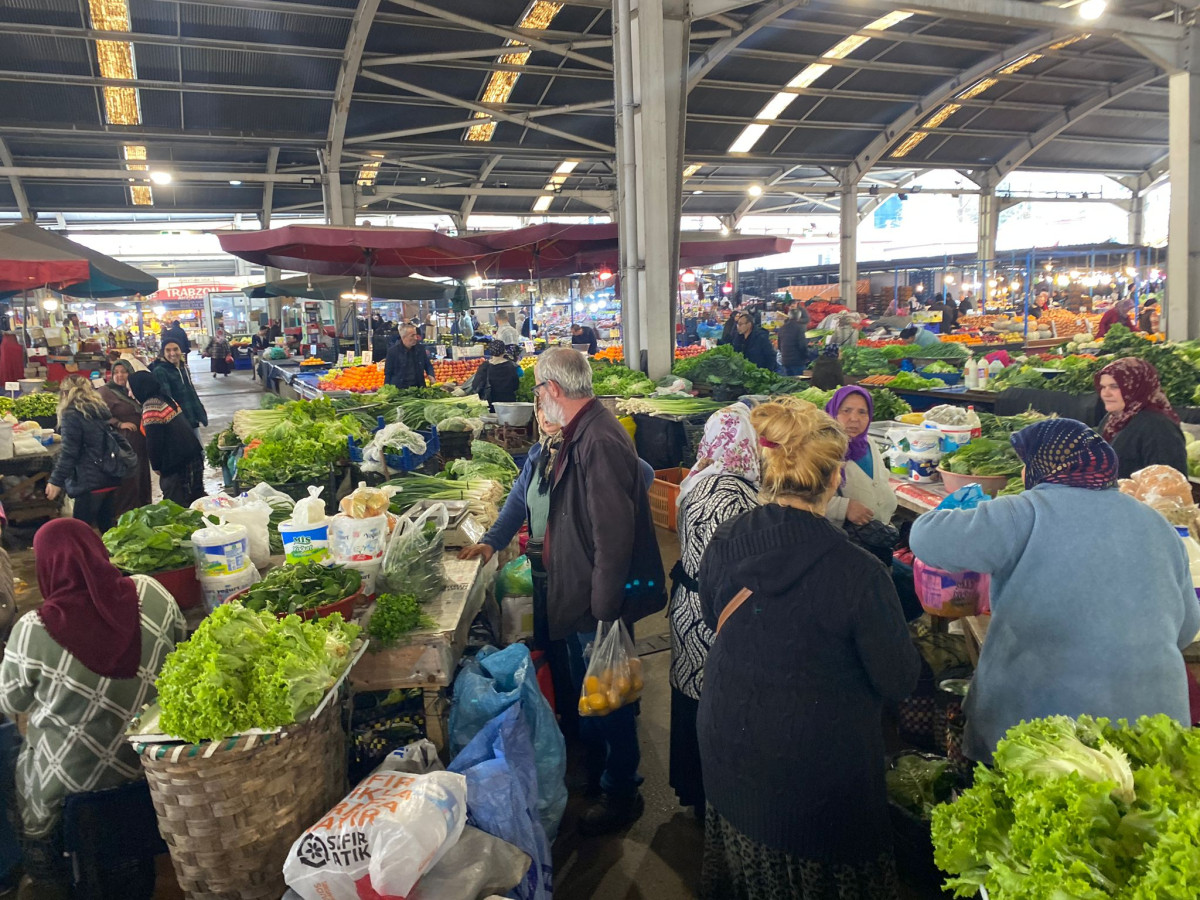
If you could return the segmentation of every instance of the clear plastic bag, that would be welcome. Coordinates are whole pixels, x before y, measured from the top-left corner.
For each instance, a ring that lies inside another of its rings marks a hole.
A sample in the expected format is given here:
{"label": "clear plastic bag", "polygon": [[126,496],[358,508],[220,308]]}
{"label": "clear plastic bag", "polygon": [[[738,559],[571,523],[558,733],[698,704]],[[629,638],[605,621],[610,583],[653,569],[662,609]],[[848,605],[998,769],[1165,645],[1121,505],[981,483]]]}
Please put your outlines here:
{"label": "clear plastic bag", "polygon": [[445,543],[444,538],[449,516],[445,505],[440,503],[430,507],[418,517],[405,523],[402,529],[393,534],[385,553],[377,584],[378,592],[412,593],[420,603],[430,602],[444,589],[446,581],[444,561]]}
{"label": "clear plastic bag", "polygon": [[622,620],[609,623],[600,623],[591,650],[590,657],[578,705],[579,713],[584,716],[602,716],[640,699],[643,687],[642,665],[634,650],[631,638]]}

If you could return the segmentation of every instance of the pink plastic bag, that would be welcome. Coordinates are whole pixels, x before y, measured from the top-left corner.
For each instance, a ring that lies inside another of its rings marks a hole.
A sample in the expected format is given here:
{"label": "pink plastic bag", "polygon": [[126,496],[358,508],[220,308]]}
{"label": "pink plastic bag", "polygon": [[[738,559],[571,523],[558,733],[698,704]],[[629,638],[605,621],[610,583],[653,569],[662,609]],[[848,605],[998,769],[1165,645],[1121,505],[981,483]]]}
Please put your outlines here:
{"label": "pink plastic bag", "polygon": [[917,559],[913,565],[915,591],[923,609],[930,614],[944,618],[956,618],[990,613],[990,575],[971,572],[952,573],[929,566]]}

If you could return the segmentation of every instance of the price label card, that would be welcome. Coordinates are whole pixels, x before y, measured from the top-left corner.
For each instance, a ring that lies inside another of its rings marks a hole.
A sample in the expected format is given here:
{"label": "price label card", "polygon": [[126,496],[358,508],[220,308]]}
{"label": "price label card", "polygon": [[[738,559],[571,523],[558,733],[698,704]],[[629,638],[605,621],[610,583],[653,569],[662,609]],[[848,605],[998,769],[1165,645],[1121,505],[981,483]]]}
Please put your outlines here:
{"label": "price label card", "polygon": [[5,383],[5,391],[20,391],[20,384],[17,382],[10,381]]}

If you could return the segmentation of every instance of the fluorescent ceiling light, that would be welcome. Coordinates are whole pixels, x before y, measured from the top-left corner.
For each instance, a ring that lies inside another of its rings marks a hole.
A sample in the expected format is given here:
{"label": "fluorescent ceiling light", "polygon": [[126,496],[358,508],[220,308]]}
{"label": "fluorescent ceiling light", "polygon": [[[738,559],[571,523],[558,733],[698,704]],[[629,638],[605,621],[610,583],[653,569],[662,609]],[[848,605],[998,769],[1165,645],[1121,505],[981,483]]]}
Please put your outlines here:
{"label": "fluorescent ceiling light", "polygon": [[682,177],[685,179],[689,178],[695,174],[702,168],[702,164],[689,164],[683,169]]}
{"label": "fluorescent ceiling light", "polygon": [[763,193],[763,189],[762,185],[756,183],[750,185],[747,190],[747,193],[752,197],[760,197]]}
{"label": "fluorescent ceiling light", "polygon": [[1105,13],[1107,6],[1106,0],[1085,0],[1078,8],[1080,17],[1087,20],[1094,20],[1099,18]]}
{"label": "fluorescent ceiling light", "polygon": [[548,211],[552,203],[553,199],[553,195],[544,195],[539,197],[533,206],[532,212],[543,213]]}
{"label": "fluorescent ceiling light", "polygon": [[[817,62],[809,64],[787,83],[787,90],[777,93],[766,103],[755,117],[756,120],[776,120],[796,99],[796,90],[806,89],[833,68],[831,64]],[[842,60],[871,40],[873,35],[856,34],[845,38],[821,55],[821,59]],[[748,153],[765,132],[768,126],[756,123],[746,126],[729,148],[728,153]],[[912,16],[911,12],[895,11],[875,20],[864,27],[863,31],[882,32]]]}
{"label": "fluorescent ceiling light", "polygon": [[[533,0],[517,24],[517,28],[540,31],[545,31],[565,4],[548,0]],[[479,102],[490,104],[507,103],[520,76],[518,71],[493,71]],[[466,136],[467,141],[491,141],[496,127],[495,120],[470,127]],[[528,49],[501,55],[498,63],[507,66],[520,67],[526,63],[532,53]],[[486,113],[476,112],[473,118],[488,118]],[[505,46],[525,46],[511,41],[506,41]]]}
{"label": "fluorescent ceiling light", "polygon": [[170,172],[162,171],[150,171],[149,178],[154,184],[161,185],[166,185],[171,183],[173,179]]}
{"label": "fluorescent ceiling light", "polygon": [[229,183],[232,186],[239,186],[243,183],[242,182],[241,180],[230,180]]}

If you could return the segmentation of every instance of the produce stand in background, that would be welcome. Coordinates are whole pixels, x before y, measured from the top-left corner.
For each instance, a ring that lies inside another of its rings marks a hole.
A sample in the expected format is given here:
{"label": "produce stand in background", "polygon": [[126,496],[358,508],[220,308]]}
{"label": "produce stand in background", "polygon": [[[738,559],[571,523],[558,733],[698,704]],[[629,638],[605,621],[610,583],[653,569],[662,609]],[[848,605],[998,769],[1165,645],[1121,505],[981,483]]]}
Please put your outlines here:
{"label": "produce stand in background", "polygon": [[483,566],[478,560],[461,561],[456,550],[444,554],[447,585],[438,597],[424,607],[423,611],[436,621],[436,626],[417,630],[404,637],[397,646],[365,654],[351,672],[350,681],[355,691],[385,691],[416,688],[423,692],[425,715],[426,735],[444,755],[448,747],[448,720],[450,701],[447,694],[466,646],[471,624],[483,606],[486,594],[494,580],[499,560],[494,558]]}

